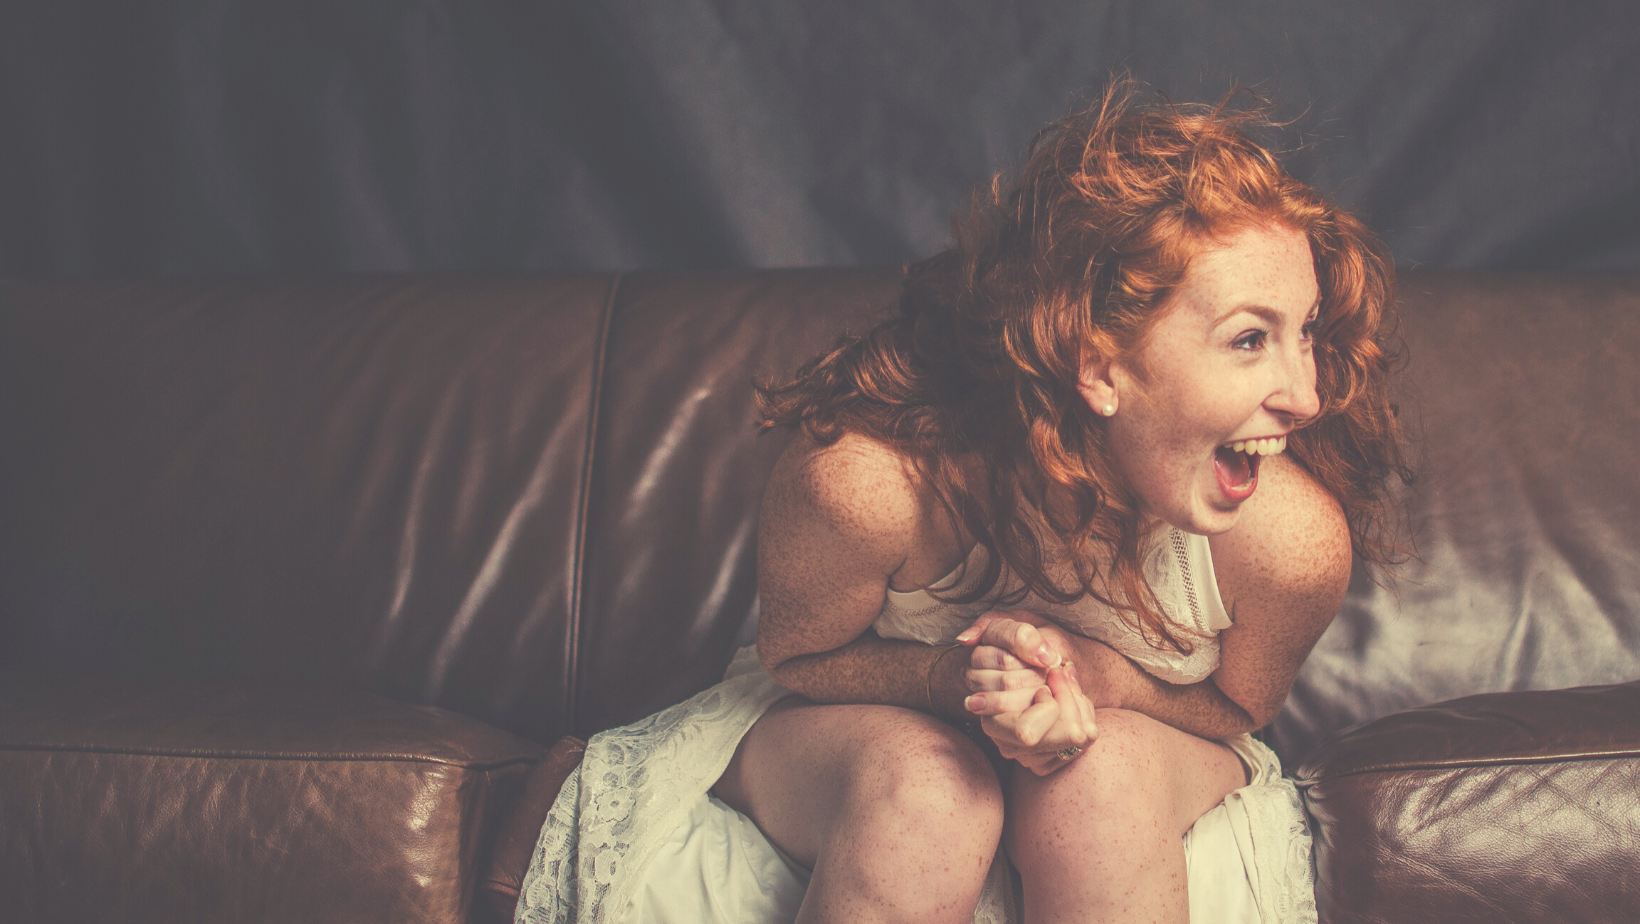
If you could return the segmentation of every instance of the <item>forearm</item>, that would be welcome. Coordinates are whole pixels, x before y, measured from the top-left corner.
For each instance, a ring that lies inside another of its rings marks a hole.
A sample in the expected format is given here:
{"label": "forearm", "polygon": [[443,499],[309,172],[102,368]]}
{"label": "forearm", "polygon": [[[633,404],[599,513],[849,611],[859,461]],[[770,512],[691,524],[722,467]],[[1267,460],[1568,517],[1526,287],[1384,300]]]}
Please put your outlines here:
{"label": "forearm", "polygon": [[1079,672],[1085,693],[1096,707],[1122,708],[1138,712],[1178,729],[1204,738],[1220,740],[1254,730],[1260,725],[1246,710],[1222,692],[1210,677],[1194,684],[1173,684],[1159,679],[1103,643],[1079,637],[1074,642],[1078,650]]}
{"label": "forearm", "polygon": [[837,649],[792,657],[768,669],[779,683],[815,702],[835,704],[884,704],[916,709],[958,721],[971,718],[961,705],[967,693],[964,677],[971,649],[964,647],[953,648],[882,638],[870,631]]}

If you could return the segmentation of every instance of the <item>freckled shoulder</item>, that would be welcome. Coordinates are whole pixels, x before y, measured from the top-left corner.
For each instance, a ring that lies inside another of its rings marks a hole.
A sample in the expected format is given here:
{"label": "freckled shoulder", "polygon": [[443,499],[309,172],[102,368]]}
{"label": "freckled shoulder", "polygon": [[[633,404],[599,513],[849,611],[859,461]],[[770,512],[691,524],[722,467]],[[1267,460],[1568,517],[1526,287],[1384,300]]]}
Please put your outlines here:
{"label": "freckled shoulder", "polygon": [[1272,592],[1304,598],[1340,598],[1350,578],[1351,548],[1347,523],[1338,501],[1307,472],[1286,455],[1271,456],[1261,467],[1257,492],[1243,506],[1234,529],[1211,540],[1215,566],[1228,603],[1233,597],[1264,596]]}
{"label": "freckled shoulder", "polygon": [[1233,529],[1210,539],[1219,588],[1235,624],[1221,633],[1221,665],[1212,678],[1224,694],[1246,710],[1256,728],[1270,722],[1280,710],[1303,661],[1335,615],[1347,589],[1351,566],[1351,545],[1346,521],[1338,502],[1294,461],[1280,454],[1262,464],[1256,493],[1243,505]]}
{"label": "freckled shoulder", "polygon": [[824,447],[800,433],[777,463],[762,502],[759,531],[760,652],[768,662],[839,647],[862,634],[880,612],[888,582],[916,549],[927,507],[917,488],[914,473],[897,452],[868,438],[850,434]]}
{"label": "freckled shoulder", "polygon": [[833,540],[840,540],[863,551],[895,548],[887,556],[903,558],[915,531],[920,508],[912,470],[894,450],[868,438],[848,433],[831,445],[821,445],[800,433],[777,462],[765,494],[761,514],[763,528],[782,532],[789,527],[820,531]]}

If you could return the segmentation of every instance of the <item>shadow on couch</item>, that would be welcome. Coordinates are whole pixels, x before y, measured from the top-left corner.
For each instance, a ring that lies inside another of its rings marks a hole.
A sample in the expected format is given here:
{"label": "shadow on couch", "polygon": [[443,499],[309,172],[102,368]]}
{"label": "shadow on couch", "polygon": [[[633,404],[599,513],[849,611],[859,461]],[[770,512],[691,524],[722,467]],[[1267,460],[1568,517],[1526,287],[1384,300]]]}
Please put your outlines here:
{"label": "shadow on couch", "polygon": [[[505,919],[546,809],[578,757],[575,741],[708,687],[756,629],[755,516],[763,482],[786,437],[753,435],[753,376],[784,376],[845,330],[859,330],[894,302],[894,270],[804,270],[627,275],[358,277],[288,281],[210,280],[0,285],[0,888],[11,921],[463,921]],[[1640,686],[1640,596],[1640,276],[1423,274],[1403,278],[1403,317],[1410,358],[1399,398],[1421,477],[1405,489],[1419,555],[1389,588],[1358,578],[1266,738],[1300,779],[1315,826],[1322,921],[1621,921],[1640,907]]]}

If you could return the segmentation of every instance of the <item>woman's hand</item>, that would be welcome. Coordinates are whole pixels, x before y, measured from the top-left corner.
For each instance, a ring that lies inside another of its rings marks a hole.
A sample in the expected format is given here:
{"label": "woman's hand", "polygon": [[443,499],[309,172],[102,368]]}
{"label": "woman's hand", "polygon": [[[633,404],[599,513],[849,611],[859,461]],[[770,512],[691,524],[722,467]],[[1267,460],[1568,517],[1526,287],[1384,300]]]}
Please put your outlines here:
{"label": "woman's hand", "polygon": [[1072,657],[1075,645],[1063,631],[1035,614],[1022,611],[995,611],[983,615],[957,638],[960,643],[975,646],[966,677],[971,694],[965,703],[968,711],[981,717],[981,724],[1005,758],[1015,760],[1038,775],[1046,775],[1066,765],[1097,737],[1093,704],[1084,693]]}

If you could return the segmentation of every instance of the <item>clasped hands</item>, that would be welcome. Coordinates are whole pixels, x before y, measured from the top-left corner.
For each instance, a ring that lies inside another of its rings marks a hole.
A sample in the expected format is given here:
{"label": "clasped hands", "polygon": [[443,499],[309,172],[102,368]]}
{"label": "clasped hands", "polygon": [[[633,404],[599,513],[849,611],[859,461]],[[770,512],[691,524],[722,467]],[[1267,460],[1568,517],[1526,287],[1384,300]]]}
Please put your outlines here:
{"label": "clasped hands", "polygon": [[957,636],[957,642],[972,648],[966,682],[970,693],[963,706],[980,720],[983,731],[994,741],[1003,757],[1016,761],[1041,777],[1068,765],[1096,739],[1095,707],[1083,690],[1074,658],[1073,644],[1064,631],[1039,615],[1022,610],[990,611]]}

